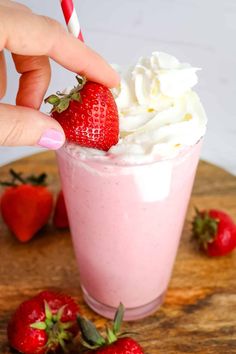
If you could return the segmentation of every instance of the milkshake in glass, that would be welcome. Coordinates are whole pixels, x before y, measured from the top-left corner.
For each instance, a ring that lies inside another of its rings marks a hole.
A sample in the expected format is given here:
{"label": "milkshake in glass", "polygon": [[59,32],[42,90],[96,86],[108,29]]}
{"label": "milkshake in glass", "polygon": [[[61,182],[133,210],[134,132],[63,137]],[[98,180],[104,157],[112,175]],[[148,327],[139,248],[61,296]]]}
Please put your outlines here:
{"label": "milkshake in glass", "polygon": [[196,69],[187,64],[182,64],[174,57],[164,53],[155,52],[148,58],[141,58],[136,65],[123,76],[120,87],[113,92],[119,110],[120,138],[118,144],[105,152],[68,143],[57,152],[59,168],[70,224],[74,248],[80,273],[80,280],[85,300],[90,307],[103,316],[113,318],[116,309],[121,301],[126,309],[125,319],[132,320],[144,317],[156,310],[161,304],[168,286],[181,234],[194,179],[203,137],[206,129],[206,116],[198,95],[191,89],[197,82]]}

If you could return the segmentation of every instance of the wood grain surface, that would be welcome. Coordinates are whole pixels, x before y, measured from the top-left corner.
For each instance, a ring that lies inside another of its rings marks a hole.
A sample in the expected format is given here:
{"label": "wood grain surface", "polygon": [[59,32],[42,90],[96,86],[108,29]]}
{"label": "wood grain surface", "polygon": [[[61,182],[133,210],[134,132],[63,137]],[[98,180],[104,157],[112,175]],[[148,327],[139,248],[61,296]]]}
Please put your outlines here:
{"label": "wood grain surface", "polygon": [[[198,252],[194,244],[190,240],[191,221],[194,211],[194,206],[201,208],[220,208],[230,213],[236,221],[236,178],[224,171],[201,160],[198,170],[192,197],[190,202],[180,246],[170,285],[166,296],[164,305],[154,314],[143,320],[124,324],[124,328],[138,333],[137,338],[143,347],[146,354],[178,354],[182,353],[221,354],[227,354],[236,353],[236,251],[228,256],[215,259],[211,259]],[[69,232],[56,230],[50,224],[46,227],[30,242],[26,244],[20,244],[11,234],[0,219],[0,353],[5,354],[12,353],[7,343],[6,330],[7,323],[14,309],[24,300],[44,289],[57,289],[69,293],[77,299],[84,314],[91,319],[96,321],[97,326],[103,326],[106,320],[92,312],[84,303],[80,292],[79,278]],[[58,174],[53,152],[46,152],[26,158],[1,168],[0,173],[0,179],[6,178],[10,167],[25,173],[39,173],[45,170],[49,175],[49,187],[55,194],[59,188]]]}

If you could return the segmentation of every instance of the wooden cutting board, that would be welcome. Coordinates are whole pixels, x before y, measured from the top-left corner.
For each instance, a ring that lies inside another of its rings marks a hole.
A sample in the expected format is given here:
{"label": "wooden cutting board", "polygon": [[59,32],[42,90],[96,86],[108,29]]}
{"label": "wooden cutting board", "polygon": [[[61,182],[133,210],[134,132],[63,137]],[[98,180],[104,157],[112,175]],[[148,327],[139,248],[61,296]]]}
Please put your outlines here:
{"label": "wooden cutting board", "polygon": [[[190,239],[191,221],[194,211],[194,206],[200,208],[218,208],[228,211],[236,221],[236,178],[223,170],[205,162],[200,162],[175,267],[164,305],[153,315],[143,320],[124,324],[124,329],[139,333],[138,338],[146,354],[177,354],[181,353],[222,354],[236,353],[236,252],[226,257],[211,259],[199,253]],[[7,322],[15,308],[24,300],[46,288],[61,290],[74,296],[78,301],[84,314],[99,326],[103,326],[106,320],[92,312],[83,302],[79,282],[79,276],[74,256],[69,232],[56,230],[50,225],[46,227],[30,242],[26,244],[20,244],[9,232],[0,219],[0,353],[5,354],[11,353],[7,342],[6,331]],[[46,152],[23,159],[1,168],[0,173],[0,179],[6,179],[10,167],[25,173],[40,173],[44,171],[48,173],[50,189],[55,193],[59,190],[58,174],[53,152]]]}

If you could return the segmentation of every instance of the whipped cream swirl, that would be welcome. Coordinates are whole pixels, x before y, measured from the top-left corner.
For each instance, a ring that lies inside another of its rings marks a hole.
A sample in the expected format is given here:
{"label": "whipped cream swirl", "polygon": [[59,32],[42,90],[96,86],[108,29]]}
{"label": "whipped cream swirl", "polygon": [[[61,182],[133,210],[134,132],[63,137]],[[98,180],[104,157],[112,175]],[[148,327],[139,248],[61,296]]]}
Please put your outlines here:
{"label": "whipped cream swirl", "polygon": [[198,96],[192,89],[198,80],[196,73],[199,69],[192,67],[186,63],[181,63],[174,57],[168,54],[160,52],[153,52],[150,58],[142,57],[138,62],[135,67],[130,69],[121,79],[120,87],[113,90],[119,113],[120,125],[120,139],[118,144],[110,149],[109,153],[128,159],[145,157],[148,159],[152,156],[156,156],[162,159],[174,157],[185,147],[194,145],[205,133],[207,120],[205,112]]}
{"label": "whipped cream swirl", "polygon": [[150,162],[154,159],[168,159],[176,156],[187,147],[194,145],[205,133],[207,120],[205,112],[198,96],[192,89],[198,80],[196,73],[199,69],[193,67],[189,64],[185,63],[181,63],[174,57],[168,54],[161,52],[155,52],[149,57],[142,57],[135,66],[129,69],[125,74],[121,72],[121,82],[119,87],[112,90],[114,96],[117,104],[119,114],[120,136],[118,144],[110,148],[107,153],[95,149],[81,148],[80,146],[79,153],[85,157],[95,157],[99,159],[107,158],[121,162],[136,163]]}

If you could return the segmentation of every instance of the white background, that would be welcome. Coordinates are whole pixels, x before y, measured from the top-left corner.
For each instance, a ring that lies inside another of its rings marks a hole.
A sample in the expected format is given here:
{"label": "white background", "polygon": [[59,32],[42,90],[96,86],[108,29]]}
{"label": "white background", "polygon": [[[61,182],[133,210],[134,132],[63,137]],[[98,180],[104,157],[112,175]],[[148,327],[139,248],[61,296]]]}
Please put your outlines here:
{"label": "white background", "polygon": [[[168,52],[178,57],[181,61],[185,61],[202,68],[199,77],[200,81],[197,88],[209,117],[208,129],[201,158],[223,167],[236,174],[236,62],[236,0],[112,0],[74,0],[80,19],[81,25],[86,43],[100,53],[110,62],[125,65],[134,63],[140,55],[148,55],[155,50]],[[43,1],[35,0],[22,0],[18,2],[26,4],[36,12],[53,17],[64,23],[58,0]],[[74,83],[72,74],[53,63],[53,72],[52,81],[48,93],[56,91]],[[0,164],[26,154],[31,154],[36,149],[28,148],[0,148]],[[4,102],[13,103],[17,86],[16,75],[8,54],[8,90]],[[63,51],[63,43],[61,45]]]}

